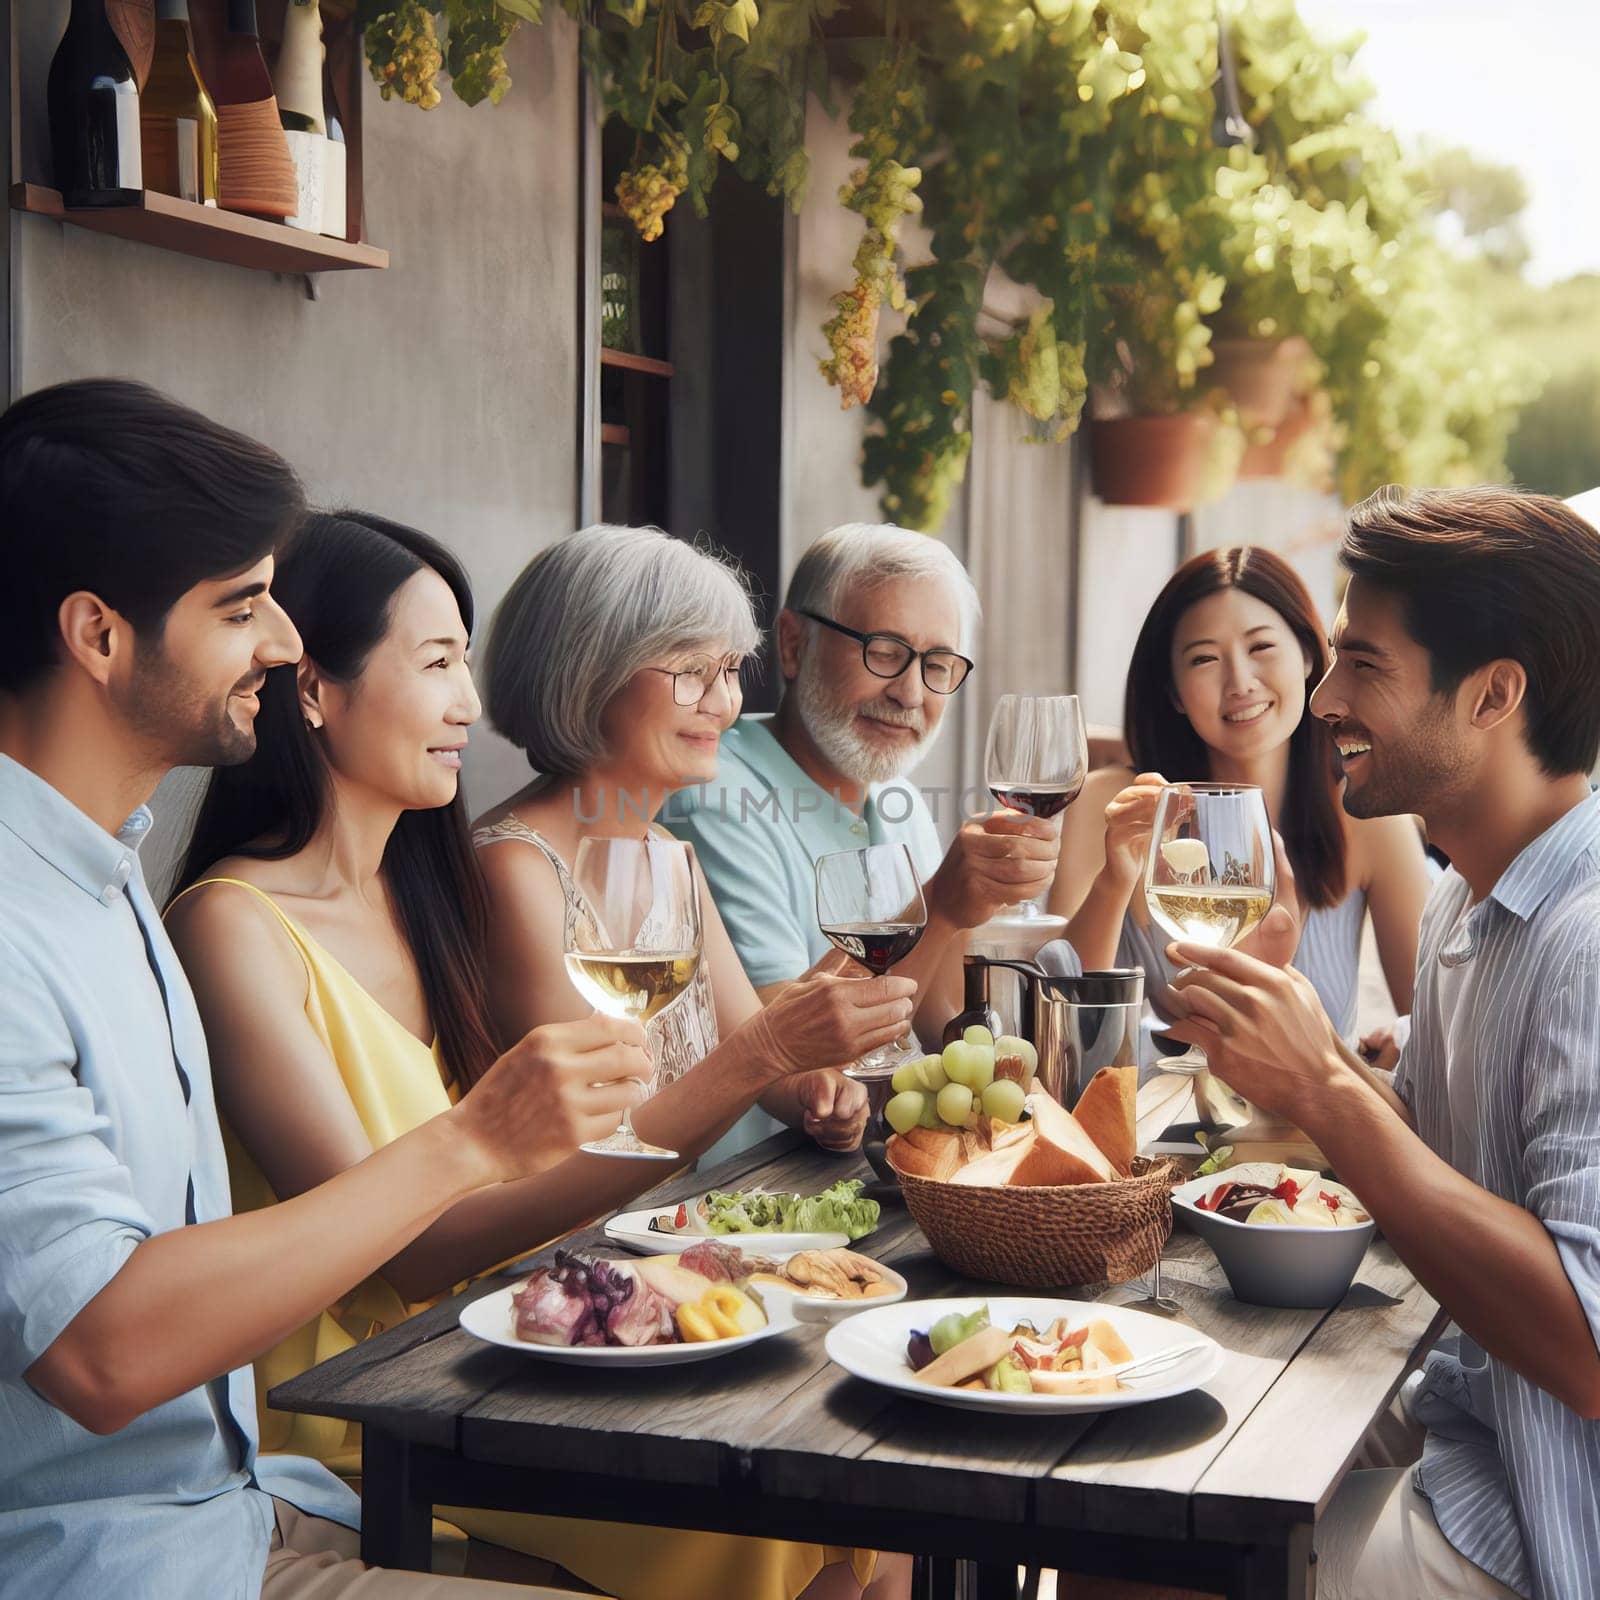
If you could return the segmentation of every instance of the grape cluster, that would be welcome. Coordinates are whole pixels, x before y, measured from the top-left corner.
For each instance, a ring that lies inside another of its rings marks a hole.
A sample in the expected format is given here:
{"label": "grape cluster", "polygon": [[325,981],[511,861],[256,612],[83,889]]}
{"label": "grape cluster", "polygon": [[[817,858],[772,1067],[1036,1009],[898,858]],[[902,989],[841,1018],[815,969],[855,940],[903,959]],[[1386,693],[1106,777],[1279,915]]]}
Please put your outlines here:
{"label": "grape cluster", "polygon": [[823,376],[841,391],[841,410],[866,403],[871,397],[878,379],[877,332],[882,293],[873,280],[859,276],[853,287],[832,297],[836,313],[823,327],[831,352],[831,358],[818,364]]}
{"label": "grape cluster", "polygon": [[517,26],[517,19],[501,9],[493,0],[471,0],[470,4],[454,8],[451,15],[446,61],[456,95],[468,105],[475,105],[486,99],[497,105],[513,85],[505,57],[505,45]]}
{"label": "grape cluster", "polygon": [[878,377],[877,334],[880,311],[885,299],[895,310],[904,305],[904,284],[895,266],[899,226],[905,217],[919,213],[922,204],[916,190],[922,171],[886,158],[856,171],[840,193],[841,203],[862,215],[868,225],[853,260],[855,280],[851,287],[832,298],[836,313],[822,329],[830,347],[830,358],[819,365],[823,376],[841,391],[841,409],[865,404],[873,393]]}
{"label": "grape cluster", "polygon": [[444,63],[432,11],[420,0],[399,0],[394,9],[377,16],[366,26],[365,41],[369,68],[385,101],[398,95],[405,102],[427,110],[439,104],[442,97],[436,82]]}
{"label": "grape cluster", "polygon": [[664,230],[664,217],[688,186],[687,156],[680,146],[669,145],[660,163],[648,163],[631,168],[618,179],[615,192],[618,204],[647,243],[659,238]]}

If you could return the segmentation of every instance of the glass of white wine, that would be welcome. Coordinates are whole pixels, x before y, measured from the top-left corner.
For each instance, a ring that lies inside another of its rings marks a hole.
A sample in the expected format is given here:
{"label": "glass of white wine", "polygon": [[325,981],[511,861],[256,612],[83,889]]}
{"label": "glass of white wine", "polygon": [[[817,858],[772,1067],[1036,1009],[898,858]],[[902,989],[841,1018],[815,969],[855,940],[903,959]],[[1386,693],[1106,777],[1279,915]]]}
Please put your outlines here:
{"label": "glass of white wine", "polygon": [[[652,835],[643,839],[585,839],[580,843],[572,870],[575,892],[568,897],[565,919],[565,960],[570,978],[581,995],[601,1013],[648,1023],[688,991],[701,961],[702,941],[700,899],[691,846]],[[606,1138],[580,1146],[589,1153],[632,1158],[677,1159],[677,1152],[640,1140],[625,1109],[618,1129]]]}
{"label": "glass of white wine", "polygon": [[[1144,893],[1151,916],[1172,938],[1227,949],[1245,937],[1266,917],[1275,897],[1276,869],[1272,830],[1261,788],[1251,785],[1187,782],[1167,788],[1158,800],[1146,865]],[[1248,1119],[1249,1105],[1210,1077],[1202,1051],[1193,1048],[1186,1056],[1162,1062],[1163,1069],[1194,1073],[1197,1114],[1214,1129]]]}

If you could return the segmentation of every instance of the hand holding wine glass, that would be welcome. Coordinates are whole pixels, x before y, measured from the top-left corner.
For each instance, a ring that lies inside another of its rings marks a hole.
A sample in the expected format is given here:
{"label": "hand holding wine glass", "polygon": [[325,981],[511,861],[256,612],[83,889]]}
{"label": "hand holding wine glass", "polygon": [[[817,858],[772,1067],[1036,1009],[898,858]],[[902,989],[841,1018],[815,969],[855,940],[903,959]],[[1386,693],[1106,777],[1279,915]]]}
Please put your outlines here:
{"label": "hand holding wine glass", "polygon": [[[583,839],[571,871],[576,893],[568,898],[565,919],[565,962],[574,987],[601,1013],[647,1023],[689,990],[701,960],[701,921],[699,891],[690,846],[651,835],[642,839]],[[590,1153],[639,1158],[676,1159],[678,1153],[639,1139],[625,1109],[619,1127],[611,1137],[579,1146]]]}
{"label": "hand holding wine glass", "polygon": [[1276,845],[1260,787],[1249,785],[1181,784],[1164,789],[1157,803],[1146,862],[1145,897],[1152,916],[1174,939],[1231,948],[1259,924],[1272,906],[1276,882]]}
{"label": "hand holding wine glass", "polygon": [[[883,976],[916,947],[926,927],[927,913],[922,888],[907,846],[883,844],[820,856],[815,865],[818,924],[829,941],[875,976]],[[880,1046],[857,1059],[846,1071],[865,1080],[890,1076],[896,1067],[915,1053],[904,1038],[899,1043]]]}
{"label": "hand holding wine glass", "polygon": [[[985,757],[985,784],[999,804],[1027,816],[1047,820],[1056,817],[1077,798],[1087,775],[1087,737],[1078,697],[1010,695],[1001,695],[990,718]],[[1021,900],[1015,914],[1029,920],[1043,916],[1035,898]]]}
{"label": "hand holding wine glass", "polygon": [[[1151,918],[1175,940],[1229,949],[1259,925],[1272,907],[1277,880],[1278,846],[1259,786],[1198,783],[1175,785],[1164,790],[1155,809],[1143,888]],[[1202,1123],[1214,1129],[1249,1121],[1252,1108],[1210,1075],[1203,1052],[1192,1047],[1186,1056],[1163,1063],[1165,1070],[1192,1072],[1197,1113]]]}

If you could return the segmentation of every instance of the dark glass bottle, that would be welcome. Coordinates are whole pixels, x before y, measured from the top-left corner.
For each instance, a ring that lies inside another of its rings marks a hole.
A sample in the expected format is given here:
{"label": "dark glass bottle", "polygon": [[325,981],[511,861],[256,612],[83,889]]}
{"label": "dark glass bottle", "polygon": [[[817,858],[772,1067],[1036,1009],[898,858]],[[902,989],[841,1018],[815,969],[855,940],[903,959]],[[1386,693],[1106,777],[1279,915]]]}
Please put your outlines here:
{"label": "dark glass bottle", "polygon": [[48,114],[56,183],[69,208],[141,204],[143,187],[139,97],[133,68],[107,17],[103,0],[73,0],[69,22],[50,68],[47,91]]}
{"label": "dark glass bottle", "polygon": [[213,207],[218,203],[218,140],[216,111],[197,66],[187,0],[156,0],[154,52],[150,71],[141,100],[141,128],[145,188]]}
{"label": "dark glass bottle", "polygon": [[941,1043],[948,1044],[962,1039],[965,1029],[974,1025],[985,1026],[993,1036],[999,1036],[1002,1031],[999,1015],[989,1003],[989,967],[983,959],[969,955],[964,958],[963,982],[964,992],[962,1011],[945,1025]]}
{"label": "dark glass bottle", "polygon": [[274,97],[274,86],[260,43],[255,0],[227,0],[226,25],[217,48],[216,82],[212,87],[217,105],[240,105],[266,101]]}

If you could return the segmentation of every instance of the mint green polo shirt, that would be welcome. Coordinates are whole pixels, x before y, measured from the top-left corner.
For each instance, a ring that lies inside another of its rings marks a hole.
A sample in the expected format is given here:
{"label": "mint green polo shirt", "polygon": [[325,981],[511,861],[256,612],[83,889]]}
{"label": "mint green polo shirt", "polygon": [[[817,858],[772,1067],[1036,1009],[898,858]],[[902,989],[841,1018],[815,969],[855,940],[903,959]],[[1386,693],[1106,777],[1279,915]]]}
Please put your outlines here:
{"label": "mint green polo shirt", "polygon": [[[817,925],[814,864],[819,855],[882,843],[905,843],[924,883],[942,862],[943,850],[932,815],[920,792],[904,779],[869,787],[861,813],[849,809],[812,781],[775,738],[767,713],[742,716],[722,737],[716,778],[705,785],[677,792],[658,819],[694,848],[719,911],[750,980],[757,988],[801,976],[831,948]],[[781,1124],[755,1107],[700,1162],[704,1166],[735,1153],[779,1130]]]}

